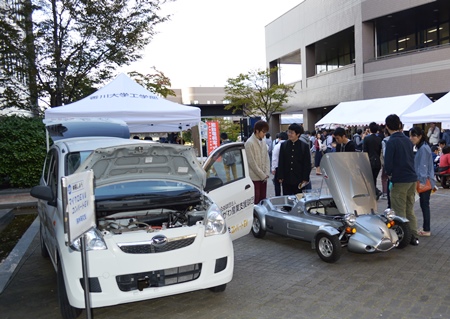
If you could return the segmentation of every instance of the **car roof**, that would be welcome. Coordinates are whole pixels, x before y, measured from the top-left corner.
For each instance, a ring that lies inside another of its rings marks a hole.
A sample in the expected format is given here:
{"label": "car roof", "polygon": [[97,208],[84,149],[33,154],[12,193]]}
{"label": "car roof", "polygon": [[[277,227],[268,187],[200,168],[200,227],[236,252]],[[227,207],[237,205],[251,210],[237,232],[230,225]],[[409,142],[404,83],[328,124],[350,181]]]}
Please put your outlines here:
{"label": "car roof", "polygon": [[54,141],[67,138],[87,136],[104,136],[125,138],[129,138],[130,134],[128,126],[123,120],[104,118],[60,118],[56,119],[45,119],[44,122],[49,135]]}
{"label": "car roof", "polygon": [[91,151],[100,148],[108,147],[118,145],[125,145],[141,143],[155,143],[157,142],[132,139],[128,139],[113,137],[78,137],[74,138],[70,138],[58,140],[54,142],[55,147],[56,146],[67,148],[68,152],[72,152]]}

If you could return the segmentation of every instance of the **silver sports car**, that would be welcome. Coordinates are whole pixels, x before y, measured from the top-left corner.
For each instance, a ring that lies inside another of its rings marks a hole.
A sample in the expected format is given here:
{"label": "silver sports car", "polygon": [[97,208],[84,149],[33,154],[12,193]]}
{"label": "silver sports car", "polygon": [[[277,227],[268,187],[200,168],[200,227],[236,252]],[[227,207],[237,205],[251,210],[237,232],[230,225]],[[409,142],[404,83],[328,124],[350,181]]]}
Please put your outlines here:
{"label": "silver sports car", "polygon": [[279,196],[263,200],[254,207],[254,217],[252,232],[255,237],[262,238],[266,232],[270,232],[310,242],[322,260],[330,263],[338,261],[342,252],[342,247],[346,247],[350,252],[363,253],[386,252],[396,247],[403,248],[409,244],[412,235],[408,220],[395,214],[392,210],[388,209],[381,213],[377,213],[377,204],[371,169],[367,153],[360,152],[326,153],[320,164],[324,180],[328,188],[323,187],[292,196]]}

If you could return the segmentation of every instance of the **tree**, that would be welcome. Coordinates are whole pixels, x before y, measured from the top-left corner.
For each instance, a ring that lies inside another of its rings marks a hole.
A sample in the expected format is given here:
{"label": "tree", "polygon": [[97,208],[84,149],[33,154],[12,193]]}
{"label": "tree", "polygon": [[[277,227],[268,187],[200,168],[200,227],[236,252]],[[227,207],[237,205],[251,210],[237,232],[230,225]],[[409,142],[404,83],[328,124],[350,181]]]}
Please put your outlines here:
{"label": "tree", "polygon": [[154,67],[152,67],[155,73],[151,73],[144,75],[136,71],[130,72],[127,74],[142,86],[153,93],[161,95],[165,98],[169,95],[176,96],[175,92],[170,89],[171,85],[170,79],[162,72],[158,70]]}
{"label": "tree", "polygon": [[160,5],[170,0],[137,0],[133,1],[121,0],[24,0],[19,12],[24,18],[16,21],[25,36],[24,44],[19,48],[26,61],[24,69],[29,70],[30,84],[36,79],[35,85],[30,85],[30,96],[36,95],[42,101],[52,107],[75,101],[84,97],[95,91],[95,87],[112,78],[117,67],[123,66],[142,58],[143,50],[155,34],[154,26],[167,20],[169,16],[159,16]]}
{"label": "tree", "polygon": [[278,67],[270,69],[251,71],[246,74],[241,74],[235,78],[229,78],[225,87],[225,100],[231,102],[224,108],[228,110],[233,109],[233,113],[241,109],[246,116],[264,116],[268,122],[274,112],[284,112],[283,104],[287,102],[291,94],[295,94],[294,85],[276,84],[270,85],[270,76],[277,73]]}

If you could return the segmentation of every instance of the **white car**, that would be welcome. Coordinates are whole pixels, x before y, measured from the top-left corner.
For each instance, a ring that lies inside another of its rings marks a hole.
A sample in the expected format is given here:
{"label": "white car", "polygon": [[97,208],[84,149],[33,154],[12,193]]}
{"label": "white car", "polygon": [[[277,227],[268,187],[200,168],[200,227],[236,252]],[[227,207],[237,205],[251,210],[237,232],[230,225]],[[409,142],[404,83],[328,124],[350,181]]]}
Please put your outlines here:
{"label": "white car", "polygon": [[[247,175],[248,169],[245,150],[243,143],[232,143],[221,146],[210,155],[203,166],[197,159],[193,147],[109,137],[81,137],[57,140],[47,154],[40,185],[32,188],[31,195],[39,199],[38,206],[42,255],[50,257],[57,273],[58,297],[62,315],[66,319],[78,317],[85,305],[83,285],[82,265],[79,241],[70,246],[66,245],[67,232],[63,207],[61,177],[86,170],[93,170],[94,178],[96,227],[87,233],[86,241],[91,308],[108,306],[166,296],[208,288],[217,292],[224,291],[227,283],[232,280],[234,264],[232,240],[248,234],[252,226],[254,189],[252,182]],[[222,158],[226,152],[232,152],[236,159],[234,174],[226,174]]]}

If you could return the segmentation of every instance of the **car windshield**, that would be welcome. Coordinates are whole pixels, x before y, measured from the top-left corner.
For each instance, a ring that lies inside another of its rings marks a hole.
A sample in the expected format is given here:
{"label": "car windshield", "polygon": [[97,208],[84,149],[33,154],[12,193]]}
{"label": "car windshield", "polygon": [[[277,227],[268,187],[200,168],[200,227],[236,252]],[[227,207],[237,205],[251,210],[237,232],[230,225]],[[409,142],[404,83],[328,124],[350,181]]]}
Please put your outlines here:
{"label": "car windshield", "polygon": [[85,161],[85,159],[92,153],[92,149],[88,151],[76,152],[69,153],[66,158],[67,163],[66,168],[67,166],[67,176],[73,174],[77,169],[81,163]]}

